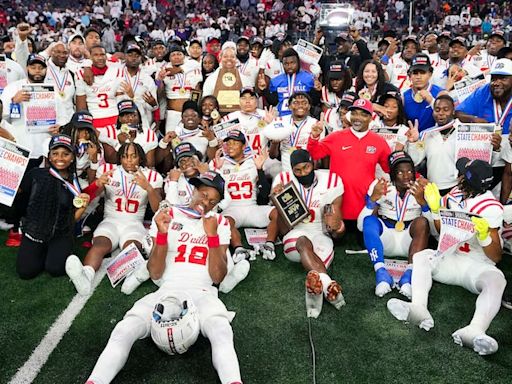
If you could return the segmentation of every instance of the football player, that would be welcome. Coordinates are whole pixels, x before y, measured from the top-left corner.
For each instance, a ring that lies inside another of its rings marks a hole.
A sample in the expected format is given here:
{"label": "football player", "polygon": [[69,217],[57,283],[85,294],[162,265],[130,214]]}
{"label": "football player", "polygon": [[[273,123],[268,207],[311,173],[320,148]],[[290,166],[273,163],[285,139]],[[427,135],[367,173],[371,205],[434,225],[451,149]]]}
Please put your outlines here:
{"label": "football player", "polygon": [[[148,263],[148,268],[152,279],[162,279],[163,285],[159,290],[140,299],[115,327],[87,382],[89,384],[110,383],[125,364],[133,344],[139,339],[146,338],[151,334],[156,343],[163,348],[163,342],[167,342],[166,351],[183,353],[189,343],[182,344],[183,338],[177,318],[182,319],[183,313],[167,325],[160,319],[162,313],[169,312],[163,305],[168,305],[168,297],[176,297],[180,301],[191,301],[197,310],[200,331],[210,342],[212,350],[212,361],[221,383],[232,384],[242,384],[238,360],[234,346],[232,329],[230,323],[234,314],[228,311],[218,297],[217,290],[213,284],[219,284],[227,273],[229,260],[227,253],[230,237],[229,220],[211,211],[222,199],[224,192],[224,182],[221,176],[214,172],[208,172],[198,177],[190,179],[195,188],[191,202],[188,207],[172,207],[161,210],[155,217],[150,232],[155,241]],[[155,326],[163,327],[165,339],[155,337]],[[181,324],[182,330],[187,331],[187,324]]]}
{"label": "football player", "polygon": [[146,230],[143,225],[143,220],[148,202],[155,213],[161,200],[162,178],[156,171],[145,168],[146,162],[145,154],[139,144],[132,143],[122,144],[118,154],[118,166],[107,163],[99,167],[96,173],[96,189],[90,192],[97,196],[103,189],[105,193],[105,208],[104,219],[98,226],[93,235],[93,245],[85,257],[83,266],[78,256],[72,255],[66,260],[66,272],[80,295],[86,295],[90,293],[95,272],[98,270],[105,255],[119,247],[123,249],[133,243],[140,249],[141,245],[140,241],[146,235]]}
{"label": "football player", "polygon": [[[338,310],[345,304],[340,284],[331,278],[326,272],[333,259],[334,255],[333,241],[331,237],[338,237],[342,235],[345,228],[341,214],[341,203],[344,190],[341,178],[335,174],[326,170],[315,170],[312,158],[307,150],[297,149],[291,155],[292,172],[282,172],[275,178],[272,193],[277,194],[282,192],[285,185],[292,182],[300,193],[309,210],[309,216],[287,233],[283,239],[285,256],[291,261],[301,263],[307,272],[306,283],[306,304],[308,317],[318,317],[321,311],[323,302],[323,295]],[[329,234],[324,233],[322,225],[323,221]]]}
{"label": "football player", "polygon": [[[485,333],[500,309],[502,296],[506,283],[503,273],[494,265],[502,259],[502,247],[499,234],[503,220],[503,207],[494,197],[489,188],[492,182],[493,174],[491,165],[481,160],[470,160],[463,157],[457,161],[457,168],[460,174],[459,187],[463,194],[461,203],[448,200],[448,209],[474,214],[474,235],[467,242],[456,246],[454,250],[449,250],[441,256],[437,256],[436,251],[428,249],[415,254],[413,258],[412,287],[412,303],[394,299],[389,300],[387,306],[390,311],[397,319],[411,322],[428,331],[434,326],[434,321],[427,307],[429,291],[432,285],[432,279],[442,283],[461,286],[478,295],[474,315],[469,325],[456,331],[452,335],[454,342],[459,345],[469,347],[481,355],[496,353],[498,346],[496,340]],[[425,188],[425,198],[431,210],[436,230],[440,232],[441,224],[439,213],[441,202],[440,195],[436,185],[430,182]]]}
{"label": "football player", "polygon": [[408,256],[409,264],[398,283],[401,294],[411,298],[412,255],[427,248],[429,235],[429,225],[427,219],[421,216],[422,212],[429,212],[429,208],[423,197],[423,189],[416,180],[414,164],[409,155],[402,151],[395,151],[389,155],[390,176],[391,184],[383,178],[376,180],[371,184],[365,198],[366,203],[358,218],[358,227],[363,233],[365,243],[376,274],[376,283],[375,294],[380,297],[390,292],[395,284],[384,263],[384,256]]}

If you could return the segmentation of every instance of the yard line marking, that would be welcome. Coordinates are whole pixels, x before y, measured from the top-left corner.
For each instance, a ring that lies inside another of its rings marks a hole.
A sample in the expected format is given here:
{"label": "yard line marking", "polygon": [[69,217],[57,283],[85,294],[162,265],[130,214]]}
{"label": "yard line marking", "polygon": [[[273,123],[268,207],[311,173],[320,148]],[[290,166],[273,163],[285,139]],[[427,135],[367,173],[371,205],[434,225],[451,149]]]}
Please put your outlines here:
{"label": "yard line marking", "polygon": [[29,358],[13,377],[8,384],[30,384],[35,379],[53,351],[59,343],[87,302],[94,292],[106,273],[106,267],[110,261],[119,251],[112,253],[112,257],[104,260],[100,268],[95,275],[92,288],[91,294],[86,296],[82,296],[77,293],[73,298],[66,308],[55,321],[39,344],[34,350]]}

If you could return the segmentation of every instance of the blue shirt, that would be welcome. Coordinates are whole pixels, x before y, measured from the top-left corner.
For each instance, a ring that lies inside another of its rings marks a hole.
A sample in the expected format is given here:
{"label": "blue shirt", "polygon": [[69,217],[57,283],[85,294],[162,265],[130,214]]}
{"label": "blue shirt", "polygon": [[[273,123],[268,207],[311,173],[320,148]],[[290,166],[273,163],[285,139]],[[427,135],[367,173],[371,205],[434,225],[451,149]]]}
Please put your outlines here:
{"label": "blue shirt", "polygon": [[[496,123],[493,108],[493,98],[490,91],[490,84],[486,84],[475,91],[469,96],[459,105],[456,108],[456,110],[468,114],[484,119],[490,123]],[[503,134],[509,134],[510,126],[512,115],[512,111],[509,111],[502,127]]]}
{"label": "blue shirt", "polygon": [[314,77],[311,73],[301,70],[296,75],[296,76],[292,92],[289,92],[289,81],[291,81],[291,76],[284,73],[273,78],[270,83],[269,92],[277,92],[278,96],[278,103],[277,107],[280,117],[292,114],[288,107],[288,100],[292,93],[299,92],[303,92],[307,93],[314,88]]}
{"label": "blue shirt", "polygon": [[[419,125],[418,126],[419,132],[432,127],[436,124],[433,117],[433,110],[429,103],[425,100],[420,103],[414,102],[413,96],[412,89],[408,89],[408,90],[404,92],[404,107],[407,119],[414,123],[414,120],[418,120]],[[443,89],[436,85],[432,85],[430,92],[434,99],[437,97],[437,96]]]}

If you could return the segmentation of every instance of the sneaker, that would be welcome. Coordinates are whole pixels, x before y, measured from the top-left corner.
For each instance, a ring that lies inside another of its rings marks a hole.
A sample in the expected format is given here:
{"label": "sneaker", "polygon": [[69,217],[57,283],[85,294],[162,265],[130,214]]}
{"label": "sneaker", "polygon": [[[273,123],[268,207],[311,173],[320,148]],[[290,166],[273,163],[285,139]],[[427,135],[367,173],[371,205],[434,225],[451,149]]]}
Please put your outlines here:
{"label": "sneaker", "polygon": [[5,231],[10,230],[13,226],[13,224],[8,224],[4,219],[0,219],[0,230],[4,230]]}
{"label": "sneaker", "polygon": [[397,319],[401,321],[407,321],[413,324],[418,325],[419,328],[429,331],[434,325],[434,321],[429,312],[427,308],[397,299],[390,299],[387,303],[387,307],[391,314]]}
{"label": "sneaker", "polygon": [[339,283],[333,280],[330,284],[327,289],[326,299],[330,303],[338,310],[344,305],[346,304],[346,303],[342,294],[342,289]]}
{"label": "sneaker", "polygon": [[400,293],[405,296],[411,301],[412,295],[411,279],[412,273],[412,269],[407,269],[403,274],[398,283]]}
{"label": "sneaker", "polygon": [[246,278],[249,272],[250,268],[250,263],[246,259],[242,259],[242,260],[235,264],[231,270],[224,278],[219,287],[219,290],[224,293],[228,293],[236,287],[240,282]]}
{"label": "sneaker", "polygon": [[19,247],[21,243],[21,234],[19,231],[15,231],[11,229],[8,234],[8,237],[5,243],[5,246],[10,247]]}
{"label": "sneaker", "polygon": [[394,281],[393,279],[385,267],[380,267],[376,272],[376,281],[375,296],[382,297],[391,291],[394,285]]}
{"label": "sneaker", "polygon": [[306,300],[307,317],[317,318],[320,314],[322,309],[323,303],[323,286],[320,277],[319,272],[312,270],[307,273],[305,285],[306,285],[305,301]]}
{"label": "sneaker", "polygon": [[79,294],[84,296],[90,294],[92,285],[90,281],[84,271],[83,265],[79,258],[75,255],[70,255],[66,260],[65,269],[67,274],[71,280]]}
{"label": "sneaker", "polygon": [[273,260],[276,258],[275,247],[274,243],[270,241],[268,241],[260,246],[260,251],[263,259],[268,260]]}
{"label": "sneaker", "polygon": [[480,355],[487,355],[495,353],[498,349],[498,345],[497,341],[493,338],[487,335],[482,331],[476,327],[471,325],[469,325],[456,331],[452,335],[453,339],[455,343],[461,346],[465,346],[471,348]]}
{"label": "sneaker", "polygon": [[237,246],[235,250],[232,257],[234,263],[236,264],[243,260],[248,260],[251,258],[251,254],[252,250],[247,249],[241,246]]}
{"label": "sneaker", "polygon": [[121,288],[121,292],[127,295],[129,295],[135,291],[139,286],[150,278],[149,272],[147,268],[147,263],[142,264],[125,278]]}
{"label": "sneaker", "polygon": [[511,309],[512,311],[512,295],[509,295],[505,294],[502,298],[502,306],[508,309]]}

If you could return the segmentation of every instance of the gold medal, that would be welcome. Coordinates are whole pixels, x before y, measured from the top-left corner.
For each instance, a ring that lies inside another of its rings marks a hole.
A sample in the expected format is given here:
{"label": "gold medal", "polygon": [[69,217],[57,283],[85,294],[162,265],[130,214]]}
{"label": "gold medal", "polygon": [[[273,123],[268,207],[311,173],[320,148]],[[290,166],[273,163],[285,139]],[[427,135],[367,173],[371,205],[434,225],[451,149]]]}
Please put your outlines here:
{"label": "gold medal", "polygon": [[64,91],[60,91],[59,94],[60,97],[63,98],[65,97],[65,95]]}
{"label": "gold medal", "polygon": [[231,87],[235,85],[236,81],[236,76],[232,73],[228,72],[223,74],[222,81],[223,85],[227,87]]}
{"label": "gold medal", "polygon": [[211,118],[215,120],[219,118],[220,116],[219,112],[215,109],[211,112],[211,115],[210,113]]}
{"label": "gold medal", "polygon": [[370,93],[366,90],[361,90],[359,94],[360,98],[367,100],[371,100],[371,93]]}
{"label": "gold medal", "polygon": [[130,130],[129,126],[127,125],[129,124],[122,124],[120,129],[122,133],[129,134]]}
{"label": "gold medal", "polygon": [[236,164],[234,168],[235,172],[238,172],[240,168],[240,165],[238,164]]}
{"label": "gold medal", "polygon": [[405,228],[405,223],[402,221],[397,221],[395,224],[395,230],[399,232],[402,232]]}
{"label": "gold medal", "polygon": [[267,125],[265,121],[266,120],[260,119],[257,124],[258,128],[262,129],[263,128]]}
{"label": "gold medal", "polygon": [[85,202],[84,201],[83,199],[77,196],[73,200],[73,206],[76,208],[81,208],[83,207]]}
{"label": "gold medal", "polygon": [[183,96],[186,94],[186,89],[183,87],[179,89],[179,93],[182,97]]}
{"label": "gold medal", "polygon": [[425,147],[425,145],[423,141],[417,141],[416,144],[417,149],[423,150]]}
{"label": "gold medal", "polygon": [[424,100],[422,96],[420,95],[422,94],[416,93],[414,96],[414,101],[418,103],[422,103]]}

